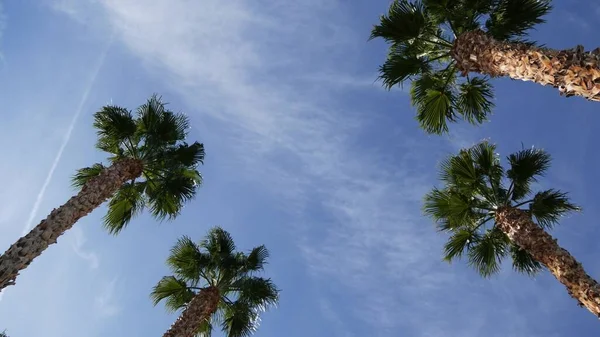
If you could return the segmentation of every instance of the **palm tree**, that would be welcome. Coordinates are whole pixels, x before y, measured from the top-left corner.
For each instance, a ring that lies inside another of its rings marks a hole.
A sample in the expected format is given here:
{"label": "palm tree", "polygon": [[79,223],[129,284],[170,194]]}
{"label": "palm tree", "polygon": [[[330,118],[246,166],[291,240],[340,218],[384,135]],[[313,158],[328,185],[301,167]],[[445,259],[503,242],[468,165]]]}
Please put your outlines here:
{"label": "palm tree", "polygon": [[190,145],[184,142],[187,135],[188,119],[185,115],[168,110],[158,96],[154,95],[137,109],[136,117],[127,109],[111,105],[105,106],[94,115],[94,125],[98,135],[97,148],[110,154],[108,160],[110,167],[100,163],[78,170],[73,179],[73,185],[81,190],[53,212],[26,235],[22,237],[0,256],[0,290],[14,283],[20,271],[24,269],[50,245],[56,242],[59,236],[69,229],[80,219],[109,199],[108,210],[103,219],[105,228],[112,234],[117,234],[138,214],[146,207],[155,218],[162,220],[176,217],[186,202],[194,197],[202,178],[196,167],[204,160],[204,146],[196,141]]}
{"label": "palm tree", "polygon": [[[454,122],[460,118],[474,124],[485,122],[493,107],[493,92],[488,77],[507,76],[511,78],[553,86],[567,96],[579,95],[594,101],[600,100],[600,48],[588,53],[580,46],[573,49],[560,51],[540,47],[524,39],[528,30],[545,21],[543,17],[551,10],[550,0],[425,0],[410,2],[406,0],[394,0],[387,14],[381,16],[379,24],[372,29],[371,38],[382,38],[390,44],[387,60],[380,68],[380,77],[387,89],[412,79],[411,94],[412,103],[417,109],[417,118],[423,128],[430,133],[448,132],[448,122]],[[470,71],[486,76],[469,76]],[[485,25],[485,32],[480,28]]]}
{"label": "palm tree", "polygon": [[251,335],[258,327],[260,313],[277,304],[279,291],[270,280],[255,275],[263,269],[269,254],[265,246],[259,246],[253,249],[247,254],[235,251],[236,247],[230,234],[219,227],[211,229],[206,237],[198,245],[187,237],[181,237],[171,251],[166,262],[174,275],[163,277],[154,288],[151,295],[155,305],[164,299],[167,310],[173,312],[183,309],[182,313],[163,337],[189,337],[196,336],[209,337],[215,324],[219,324],[227,337],[243,337]]}
{"label": "palm tree", "polygon": [[569,294],[594,314],[600,317],[600,285],[586,273],[581,264],[564,249],[560,247],[555,239],[545,231],[553,227],[564,214],[580,209],[570,202],[567,194],[554,189],[543,190],[533,194],[531,186],[549,169],[550,157],[544,150],[526,149],[512,154],[507,158],[510,168],[504,171],[494,145],[484,142],[462,151],[442,163],[440,177],[444,184],[443,190],[435,188],[425,196],[424,212],[436,221],[439,229],[451,235],[444,248],[446,261],[451,261],[462,256],[466,252],[468,263],[486,278],[500,270],[501,260],[510,255],[514,270],[533,275],[545,267],[566,287]]}

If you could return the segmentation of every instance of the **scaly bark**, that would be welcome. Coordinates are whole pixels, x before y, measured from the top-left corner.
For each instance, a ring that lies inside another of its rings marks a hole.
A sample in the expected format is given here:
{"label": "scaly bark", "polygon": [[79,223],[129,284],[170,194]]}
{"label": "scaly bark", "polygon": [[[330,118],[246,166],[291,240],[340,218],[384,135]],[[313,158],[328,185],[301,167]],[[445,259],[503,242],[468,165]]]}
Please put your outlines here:
{"label": "scaly bark", "polygon": [[64,204],[51,212],[47,218],[42,221],[26,235],[22,237],[7,250],[4,254],[0,255],[0,290],[14,284],[20,271],[24,269],[50,245],[57,242],[57,238],[74,225],[78,220],[91,212],[115,193],[125,182],[140,176],[143,168],[142,161],[135,159],[123,159],[106,168],[100,175],[91,179],[84,185],[79,193],[71,198]]}
{"label": "scaly bark", "polygon": [[600,317],[600,285],[586,273],[581,264],[566,250],[560,247],[555,239],[532,221],[530,214],[525,211],[514,208],[509,207],[497,210],[496,221],[499,228],[514,242],[520,247],[530,253],[534,259],[545,265],[555,278],[565,286],[569,294],[578,301],[580,305],[584,306],[595,315]]}
{"label": "scaly bark", "polygon": [[488,75],[492,77],[505,76],[518,80],[531,81],[544,85],[549,85],[560,90],[561,95],[572,96],[577,95],[593,101],[600,101],[600,48],[585,53],[582,45],[570,50],[556,50],[536,47],[521,43],[514,43],[496,40],[481,30],[474,30],[460,35],[454,42],[451,52],[451,56],[457,63],[458,68],[462,73],[475,72]]}
{"label": "scaly bark", "polygon": [[186,308],[178,318],[165,333],[162,337],[194,337],[202,323],[206,322],[217,311],[220,298],[219,290],[215,287],[202,288],[197,295],[190,301]]}

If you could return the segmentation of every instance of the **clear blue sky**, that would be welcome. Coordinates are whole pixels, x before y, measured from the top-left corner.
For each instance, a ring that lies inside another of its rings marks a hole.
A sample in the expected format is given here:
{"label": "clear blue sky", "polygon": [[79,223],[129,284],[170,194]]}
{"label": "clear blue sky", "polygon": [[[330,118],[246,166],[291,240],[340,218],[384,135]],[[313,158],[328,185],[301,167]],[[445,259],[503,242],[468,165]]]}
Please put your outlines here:
{"label": "clear blue sky", "polygon": [[[387,8],[389,0],[355,1],[316,0],[288,1],[47,0],[43,1],[3,1],[0,46],[0,150],[0,247],[2,251],[72,194],[68,179],[76,169],[104,159],[94,148],[93,111],[110,102],[134,109],[154,92],[161,93],[172,109],[187,113],[192,121],[191,139],[204,142],[207,151],[203,188],[175,222],[158,224],[145,215],[138,218],[118,237],[108,236],[101,227],[102,208],[82,220],[22,273],[16,286],[6,289],[0,302],[0,328],[7,328],[12,337],[161,336],[175,318],[159,306],[153,308],[148,296],[152,286],[167,272],[164,261],[170,247],[183,233],[199,240],[211,226],[220,225],[230,231],[242,250],[265,243],[273,255],[266,271],[283,290],[279,308],[265,315],[256,337],[352,336],[413,337],[599,336],[600,322],[570,299],[562,286],[546,273],[532,279],[513,273],[509,266],[493,279],[483,280],[463,263],[446,264],[440,260],[444,238],[420,212],[422,195],[436,183],[436,164],[446,155],[487,136],[497,143],[503,156],[524,146],[544,147],[554,156],[554,165],[542,184],[570,191],[585,212],[570,217],[553,232],[560,244],[577,257],[595,279],[600,279],[597,175],[600,169],[593,129],[600,124],[600,103],[560,97],[554,89],[508,80],[496,80],[497,108],[490,122],[480,129],[458,124],[450,137],[425,136],[418,128],[407,95],[400,90],[385,91],[375,82],[377,67],[386,54],[382,41],[366,42],[372,25]],[[600,42],[593,28],[600,17],[600,7],[591,1],[560,0],[547,23],[532,34],[539,41],[558,49],[580,44],[594,49]]]}

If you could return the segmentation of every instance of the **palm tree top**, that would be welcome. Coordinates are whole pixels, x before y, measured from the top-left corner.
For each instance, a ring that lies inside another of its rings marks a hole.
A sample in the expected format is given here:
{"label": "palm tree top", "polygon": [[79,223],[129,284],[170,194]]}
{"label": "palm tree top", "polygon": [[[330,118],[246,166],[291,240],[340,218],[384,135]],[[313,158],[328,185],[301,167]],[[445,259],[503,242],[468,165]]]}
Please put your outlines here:
{"label": "palm tree top", "polygon": [[254,248],[248,253],[236,251],[236,247],[230,234],[219,227],[211,229],[206,237],[198,243],[193,242],[188,236],[181,237],[171,250],[167,264],[173,275],[162,278],[154,288],[151,295],[155,305],[164,300],[167,310],[176,311],[185,307],[198,292],[204,288],[217,288],[221,297],[217,314],[199,329],[199,335],[205,337],[210,336],[214,324],[220,324],[222,329],[228,337],[241,337],[251,335],[258,327],[260,314],[278,303],[279,291],[271,280],[257,275],[264,270],[269,254],[267,248],[262,245]]}
{"label": "palm tree top", "polygon": [[388,57],[379,70],[384,86],[390,89],[396,85],[401,85],[408,80],[413,81],[410,92],[412,104],[417,108],[417,119],[425,132],[440,134],[448,131],[448,123],[462,119],[474,124],[480,124],[487,120],[494,106],[492,88],[487,77],[474,77],[464,74],[464,78],[457,77],[458,66],[450,56],[454,40],[463,33],[485,27],[486,32],[498,40],[530,43],[522,39],[527,32],[536,25],[544,22],[543,18],[551,9],[550,0],[424,0],[420,1],[394,0],[390,6],[388,13],[381,16],[380,21],[372,30],[370,39],[381,38],[389,43]]}
{"label": "palm tree top", "polygon": [[550,189],[533,193],[532,186],[547,170],[550,164],[550,155],[541,149],[524,149],[506,157],[510,169],[505,171],[501,165],[499,156],[495,152],[496,146],[485,141],[470,148],[461,150],[459,154],[450,157],[441,163],[440,179],[443,183],[443,189],[435,188],[425,196],[424,212],[436,222],[439,230],[450,233],[450,237],[445,246],[445,259],[449,261],[462,256],[466,250],[470,265],[480,272],[481,276],[489,276],[498,271],[503,258],[510,255],[515,270],[533,275],[542,268],[541,264],[534,260],[528,253],[509,241],[508,237],[496,226],[495,217],[497,211],[506,207],[520,208],[528,212],[539,226],[550,229],[566,214],[581,209],[569,201],[567,194],[555,189]]}
{"label": "palm tree top", "polygon": [[[131,219],[145,208],[149,208],[152,215],[159,219],[171,219],[177,216],[185,203],[194,197],[198,186],[202,183],[202,177],[196,166],[203,163],[205,153],[203,144],[196,142],[189,144],[185,142],[189,128],[189,118],[181,113],[175,113],[168,109],[160,97],[155,94],[150,97],[145,104],[138,107],[135,114],[123,107],[107,105],[94,114],[94,124],[98,137],[96,147],[109,154],[108,162],[114,163],[127,158],[137,160],[143,168],[141,177],[124,184],[110,200],[108,210],[103,220],[106,229],[113,234],[118,233],[129,223]],[[90,179],[99,175],[106,167],[101,163],[97,163],[92,166],[78,170],[73,179],[73,186],[80,188]]]}

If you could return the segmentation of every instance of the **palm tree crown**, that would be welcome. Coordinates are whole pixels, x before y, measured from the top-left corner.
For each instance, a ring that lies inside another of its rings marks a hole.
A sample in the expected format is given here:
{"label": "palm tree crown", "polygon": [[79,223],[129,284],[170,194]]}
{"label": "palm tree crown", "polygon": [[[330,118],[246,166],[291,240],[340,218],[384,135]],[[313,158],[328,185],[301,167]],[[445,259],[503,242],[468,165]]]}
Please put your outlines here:
{"label": "palm tree crown", "polygon": [[523,42],[522,38],[530,28],[545,21],[541,18],[551,10],[550,0],[424,0],[411,2],[407,0],[394,0],[387,14],[381,16],[379,24],[372,29],[371,38],[382,38],[390,44],[387,59],[380,68],[380,78],[388,89],[411,79],[412,83],[410,92],[412,104],[417,108],[417,119],[423,129],[430,133],[443,133],[448,131],[448,122],[454,122],[460,118],[474,124],[479,124],[485,121],[493,109],[493,89],[486,77],[473,77],[463,73],[464,78],[457,78],[457,63],[450,57],[454,40],[463,33],[485,27],[487,33],[496,39],[504,41]]}
{"label": "palm tree crown", "polygon": [[[142,176],[123,185],[110,199],[107,213],[103,218],[105,227],[110,233],[117,234],[129,223],[131,219],[146,207],[150,209],[152,215],[160,220],[173,218],[179,214],[185,202],[194,197],[198,186],[203,180],[196,167],[202,163],[205,155],[203,144],[195,142],[189,146],[185,141],[190,123],[185,115],[168,110],[160,97],[154,95],[138,108],[135,115],[125,108],[109,105],[105,106],[94,115],[94,125],[98,135],[97,148],[110,154],[109,162],[114,163],[127,158],[139,160],[143,167]],[[73,185],[79,189],[91,178],[99,175],[105,168],[104,164],[98,163],[90,167],[80,169],[73,178]]]}
{"label": "palm tree crown", "polygon": [[256,276],[264,267],[269,254],[265,246],[257,246],[248,253],[237,252],[234,242],[229,233],[216,226],[208,234],[198,245],[186,236],[182,237],[172,249],[166,262],[174,275],[163,277],[154,288],[151,295],[155,305],[164,299],[167,310],[174,311],[182,309],[204,288],[217,288],[220,296],[217,312],[210,320],[202,324],[197,332],[199,336],[210,337],[214,324],[220,324],[222,329],[228,337],[250,336],[258,327],[260,314],[278,303],[278,290],[271,280]]}
{"label": "palm tree crown", "polygon": [[508,238],[496,225],[495,211],[504,207],[524,208],[542,228],[551,228],[564,214],[580,209],[569,201],[567,194],[551,188],[532,194],[532,184],[547,171],[550,163],[550,156],[541,149],[526,149],[507,156],[510,167],[505,172],[495,151],[495,146],[486,142],[482,142],[449,158],[442,163],[440,177],[444,185],[443,189],[434,188],[425,198],[424,212],[435,220],[440,230],[452,234],[445,246],[445,260],[450,261],[461,256],[466,251],[470,265],[480,272],[481,276],[489,276],[499,270],[501,261],[507,254],[511,256],[515,270],[533,275],[541,269],[542,265],[533,259],[530,254],[513,243]]}

